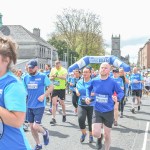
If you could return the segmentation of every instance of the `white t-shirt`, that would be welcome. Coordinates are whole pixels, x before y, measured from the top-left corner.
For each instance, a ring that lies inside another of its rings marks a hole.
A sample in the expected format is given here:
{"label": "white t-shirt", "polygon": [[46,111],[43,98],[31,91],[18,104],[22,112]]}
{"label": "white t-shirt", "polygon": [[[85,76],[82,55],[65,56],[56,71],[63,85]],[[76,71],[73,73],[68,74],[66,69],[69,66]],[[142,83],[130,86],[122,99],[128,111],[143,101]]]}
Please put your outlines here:
{"label": "white t-shirt", "polygon": [[144,82],[145,80],[144,85],[146,86],[150,86],[150,77],[144,77]]}

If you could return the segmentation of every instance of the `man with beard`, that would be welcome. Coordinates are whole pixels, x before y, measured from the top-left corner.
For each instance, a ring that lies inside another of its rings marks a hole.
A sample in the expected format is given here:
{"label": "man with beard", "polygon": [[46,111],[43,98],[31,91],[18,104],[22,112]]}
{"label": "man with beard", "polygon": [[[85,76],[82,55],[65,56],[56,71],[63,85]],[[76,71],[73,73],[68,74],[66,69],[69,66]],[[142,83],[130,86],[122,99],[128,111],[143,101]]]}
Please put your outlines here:
{"label": "man with beard", "polygon": [[[31,131],[34,139],[36,143],[35,149],[33,150],[38,150],[42,149],[42,145],[40,141],[38,133],[40,133],[43,135],[44,145],[48,145],[49,141],[49,132],[42,127],[40,125],[44,111],[46,103],[46,97],[52,92],[53,88],[53,86],[48,77],[44,74],[40,72],[38,72],[38,65],[37,61],[33,59],[34,60],[29,61],[28,66],[28,73],[24,78],[24,82],[27,90],[28,96],[27,104],[28,112],[27,110],[28,116],[28,120],[30,124]],[[45,92],[45,90],[47,86],[47,90]]]}

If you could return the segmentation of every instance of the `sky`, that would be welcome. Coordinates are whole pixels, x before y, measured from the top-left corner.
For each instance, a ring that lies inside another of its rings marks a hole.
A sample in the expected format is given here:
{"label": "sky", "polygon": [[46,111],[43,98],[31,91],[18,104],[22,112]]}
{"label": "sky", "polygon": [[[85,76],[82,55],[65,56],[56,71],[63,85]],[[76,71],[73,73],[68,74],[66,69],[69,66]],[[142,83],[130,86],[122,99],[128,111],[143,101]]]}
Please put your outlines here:
{"label": "sky", "polygon": [[34,28],[39,28],[41,31],[41,37],[47,40],[48,38],[48,34],[52,33],[55,29],[54,23],[56,20],[56,15],[62,14],[63,9],[67,8],[78,9],[82,9],[86,11],[89,11],[95,14],[100,16],[101,21],[102,25],[102,33],[104,41],[106,45],[106,51],[110,53],[111,47],[111,38],[112,34],[115,36],[119,36],[120,33],[121,41],[121,55],[123,56],[130,55],[130,63],[136,63],[137,61],[138,53],[139,49],[143,47],[150,38],[150,23],[149,19],[150,19],[149,7],[150,1],[148,0],[56,0],[52,1],[48,0],[0,0],[0,12],[3,16],[3,25],[22,25],[27,29],[32,32]]}

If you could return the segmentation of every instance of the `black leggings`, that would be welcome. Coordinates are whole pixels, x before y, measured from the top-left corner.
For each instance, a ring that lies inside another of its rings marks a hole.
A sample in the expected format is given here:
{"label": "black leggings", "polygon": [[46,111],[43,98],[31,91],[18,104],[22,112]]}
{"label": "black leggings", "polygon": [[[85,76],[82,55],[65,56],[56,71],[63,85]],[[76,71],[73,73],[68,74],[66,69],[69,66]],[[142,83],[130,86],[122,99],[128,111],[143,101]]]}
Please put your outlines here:
{"label": "black leggings", "polygon": [[124,110],[124,96],[121,101],[119,103],[119,111],[123,112]]}
{"label": "black leggings", "polygon": [[85,129],[86,127],[85,123],[86,119],[86,117],[87,117],[89,129],[90,132],[92,132],[92,120],[93,110],[93,106],[78,106],[78,120],[80,129]]}
{"label": "black leggings", "polygon": [[79,97],[75,94],[77,93],[73,91],[72,94],[72,103],[75,108],[79,107],[78,106],[78,99]]}

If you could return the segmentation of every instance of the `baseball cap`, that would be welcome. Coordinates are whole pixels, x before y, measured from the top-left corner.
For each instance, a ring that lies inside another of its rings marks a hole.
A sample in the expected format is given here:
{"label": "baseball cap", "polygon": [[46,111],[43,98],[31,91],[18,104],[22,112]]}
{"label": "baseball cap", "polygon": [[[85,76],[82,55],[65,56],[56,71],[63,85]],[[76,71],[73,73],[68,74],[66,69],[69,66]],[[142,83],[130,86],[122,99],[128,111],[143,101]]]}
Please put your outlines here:
{"label": "baseball cap", "polygon": [[33,59],[29,61],[28,66],[28,67],[33,69],[36,65],[37,66],[38,63],[37,62],[35,59]]}

